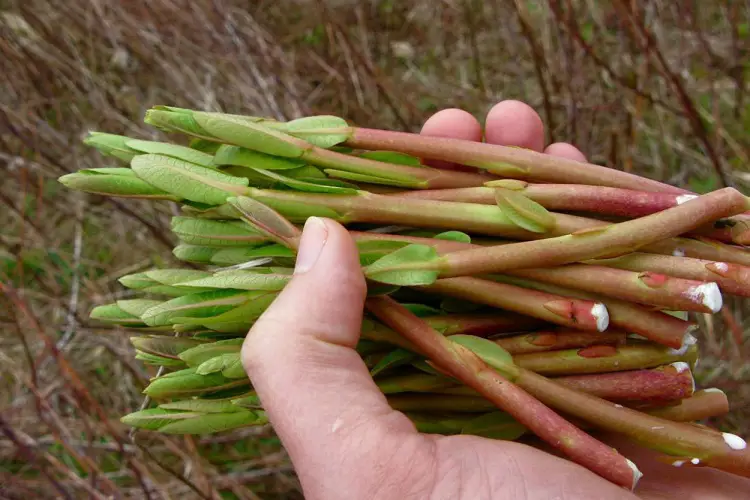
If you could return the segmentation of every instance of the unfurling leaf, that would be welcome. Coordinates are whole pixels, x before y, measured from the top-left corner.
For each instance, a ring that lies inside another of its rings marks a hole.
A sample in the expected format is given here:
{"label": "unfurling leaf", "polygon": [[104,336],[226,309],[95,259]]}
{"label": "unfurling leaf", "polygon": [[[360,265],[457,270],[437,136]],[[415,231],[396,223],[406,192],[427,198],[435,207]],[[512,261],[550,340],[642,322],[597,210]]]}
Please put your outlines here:
{"label": "unfurling leaf", "polygon": [[426,183],[420,179],[396,179],[389,177],[377,177],[371,175],[333,169],[325,169],[324,172],[331,177],[349,180],[355,182],[400,187],[415,188],[424,187]]}
{"label": "unfurling leaf", "polygon": [[258,425],[262,425],[268,422],[264,412],[250,411],[239,411],[228,413],[216,413],[202,414],[197,418],[176,420],[158,429],[161,433],[172,434],[211,434],[243,427]]}
{"label": "unfurling leaf", "polygon": [[248,183],[247,179],[231,176],[212,169],[200,166],[167,156],[151,154],[135,156],[131,162],[131,167],[140,178],[152,185],[183,199],[210,205],[222,205],[228,197],[235,196],[246,192]]}
{"label": "unfurling leaf", "polygon": [[438,254],[431,246],[416,244],[406,246],[387,255],[365,268],[365,277],[379,282],[402,286],[409,286],[428,285],[434,283],[439,274],[438,266],[439,260]]}
{"label": "unfurling leaf", "polygon": [[248,197],[243,196],[230,198],[226,201],[235,208],[242,214],[242,218],[248,223],[257,231],[271,240],[290,248],[296,248],[295,239],[301,236],[301,232],[297,227],[276,211],[270,207],[258,201]]}
{"label": "unfurling leaf", "polygon": [[252,261],[259,258],[268,257],[273,258],[275,262],[279,259],[294,259],[296,254],[288,248],[279,244],[274,243],[260,247],[246,248],[241,247],[221,249],[214,253],[210,260],[211,263],[224,266],[229,265],[236,265]]}
{"label": "unfurling leaf", "polygon": [[143,320],[138,316],[132,314],[125,311],[116,304],[108,304],[106,305],[96,306],[91,311],[89,315],[90,318],[105,322],[126,326],[139,327],[143,327],[147,326]]}
{"label": "unfurling leaf", "polygon": [[139,351],[152,355],[179,360],[181,353],[197,346],[205,345],[206,342],[191,338],[182,337],[152,336],[143,336],[139,337],[131,337],[130,340],[132,345]]}
{"label": "unfurling leaf", "polygon": [[143,392],[148,396],[159,399],[181,396],[197,395],[236,387],[239,385],[249,385],[249,380],[245,379],[229,379],[218,373],[214,373],[206,375],[197,374],[195,368],[189,368],[167,374],[152,380]]}
{"label": "unfurling leaf", "polygon": [[397,349],[387,354],[370,370],[370,374],[374,377],[380,373],[388,369],[408,364],[413,360],[417,358],[416,354],[410,351],[403,349]]}
{"label": "unfurling leaf", "polygon": [[218,288],[223,289],[278,291],[282,290],[291,279],[292,276],[287,274],[275,274],[261,273],[243,270],[233,270],[229,271],[220,271],[210,276],[191,281],[180,283],[181,287]]}
{"label": "unfurling leaf", "polygon": [[358,155],[361,157],[388,163],[404,165],[416,167],[420,167],[424,166],[419,158],[407,154],[389,151],[367,151]]}
{"label": "unfurling leaf", "polygon": [[228,353],[210,359],[204,362],[197,367],[196,373],[203,374],[207,374],[219,372],[224,376],[230,379],[237,379],[246,378],[247,375],[241,362],[241,358],[240,353]]}
{"label": "unfurling leaf", "polygon": [[178,259],[185,262],[198,263],[210,263],[213,256],[222,249],[211,247],[193,245],[182,244],[176,246],[171,253]]}
{"label": "unfurling leaf", "polygon": [[239,292],[232,290],[216,290],[207,292],[200,292],[178,297],[162,303],[145,311],[141,317],[144,322],[150,326],[161,326],[176,323],[175,318],[209,318],[229,311],[251,299],[248,292]]}
{"label": "unfurling leaf", "polygon": [[200,399],[191,399],[160,404],[159,408],[170,410],[175,410],[196,412],[205,413],[232,413],[241,410],[230,401],[219,401]]}
{"label": "unfurling leaf", "polygon": [[555,218],[546,208],[515,190],[500,188],[494,188],[496,202],[498,206],[507,217],[515,224],[522,228],[532,232],[541,233],[547,232],[554,228],[556,222]]}
{"label": "unfurling leaf", "polygon": [[161,303],[163,301],[144,299],[121,299],[115,303],[124,311],[137,317],[139,317],[148,309]]}
{"label": "unfurling leaf", "polygon": [[83,141],[84,144],[95,148],[101,153],[108,156],[114,157],[129,163],[132,158],[139,153],[126,145],[126,141],[130,138],[120,135],[91,131]]}
{"label": "unfurling leaf", "polygon": [[324,115],[319,115],[300,118],[287,122],[263,123],[270,128],[274,128],[278,130],[282,130],[290,135],[304,140],[316,146],[327,149],[344,142],[351,136],[351,129],[345,120],[336,116]]}
{"label": "unfurling leaf", "polygon": [[295,190],[306,192],[338,194],[357,194],[358,190],[346,187],[342,187],[319,183],[303,181],[295,178],[289,177],[267,170],[256,168],[255,170],[260,174],[275,180],[284,185]]}

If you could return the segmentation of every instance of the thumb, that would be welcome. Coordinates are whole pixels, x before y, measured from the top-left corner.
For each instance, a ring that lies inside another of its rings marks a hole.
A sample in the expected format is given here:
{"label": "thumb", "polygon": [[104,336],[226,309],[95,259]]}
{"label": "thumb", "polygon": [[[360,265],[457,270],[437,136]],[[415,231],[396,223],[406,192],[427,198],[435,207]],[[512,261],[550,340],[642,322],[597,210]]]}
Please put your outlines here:
{"label": "thumb", "polygon": [[243,364],[276,432],[290,456],[303,485],[307,477],[312,485],[327,477],[341,477],[343,464],[351,466],[352,453],[362,456],[382,445],[386,436],[395,437],[402,432],[416,433],[406,416],[392,410],[371,377],[365,364],[355,349],[360,333],[366,289],[355,243],[345,228],[331,220],[309,217],[301,237],[294,277],[248,333],[242,351]]}

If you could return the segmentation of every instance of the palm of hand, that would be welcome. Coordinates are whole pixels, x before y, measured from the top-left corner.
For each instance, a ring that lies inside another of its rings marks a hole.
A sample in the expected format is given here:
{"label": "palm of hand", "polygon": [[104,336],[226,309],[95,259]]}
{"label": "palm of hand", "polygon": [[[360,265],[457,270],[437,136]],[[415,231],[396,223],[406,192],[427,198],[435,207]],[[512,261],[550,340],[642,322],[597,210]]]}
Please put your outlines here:
{"label": "palm of hand", "polygon": [[[365,287],[355,245],[344,228],[335,222],[312,218],[304,229],[294,278],[250,331],[243,347],[243,363],[272,422],[294,464],[307,499],[534,499],[702,498],[743,498],[750,487],[747,481],[712,469],[678,469],[656,461],[653,455],[621,439],[604,438],[636,463],[644,474],[635,495],[608,482],[584,468],[545,451],[521,443],[497,441],[470,436],[437,436],[418,433],[409,419],[390,408],[355,349],[359,337],[365,293]],[[540,118],[530,108],[518,102],[506,101],[495,106],[486,119],[485,140],[492,143],[519,146],[542,151],[544,132]],[[481,126],[472,116],[459,110],[447,110],[434,115],[425,125],[422,133],[480,141],[482,137]],[[553,144],[543,152],[584,161],[584,155],[568,144]]]}

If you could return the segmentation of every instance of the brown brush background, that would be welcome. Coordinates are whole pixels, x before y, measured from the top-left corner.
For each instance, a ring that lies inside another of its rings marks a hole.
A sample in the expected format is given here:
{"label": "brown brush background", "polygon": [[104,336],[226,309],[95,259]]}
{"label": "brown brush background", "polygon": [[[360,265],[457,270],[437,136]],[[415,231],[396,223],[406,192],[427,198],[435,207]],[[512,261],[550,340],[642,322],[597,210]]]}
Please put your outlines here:
{"label": "brown brush background", "polygon": [[[80,142],[89,129],[166,140],[141,122],[147,107],[162,104],[288,119],[311,114],[335,114],[362,126],[417,131],[429,115],[445,107],[462,107],[482,119],[490,106],[503,99],[521,99],[538,110],[548,127],[547,140],[577,144],[592,161],[705,192],[730,184],[750,194],[750,101],[748,94],[750,35],[750,5],[743,1],[589,0],[522,1],[518,0],[328,0],[0,0],[0,453],[0,498],[207,498],[268,499],[301,497],[289,462],[270,428],[249,429],[210,437],[170,437],[140,432],[132,442],[118,417],[139,407],[150,370],[136,362],[126,333],[94,326],[87,318],[91,307],[129,295],[114,279],[155,266],[178,265],[171,257],[170,205],[110,199],[66,190],[55,179],[65,172],[109,164],[104,158]],[[715,315],[698,315],[702,353],[697,375],[700,386],[717,386],[729,394],[732,412],[711,424],[748,438],[750,379],[747,304],[727,297],[725,310]]]}

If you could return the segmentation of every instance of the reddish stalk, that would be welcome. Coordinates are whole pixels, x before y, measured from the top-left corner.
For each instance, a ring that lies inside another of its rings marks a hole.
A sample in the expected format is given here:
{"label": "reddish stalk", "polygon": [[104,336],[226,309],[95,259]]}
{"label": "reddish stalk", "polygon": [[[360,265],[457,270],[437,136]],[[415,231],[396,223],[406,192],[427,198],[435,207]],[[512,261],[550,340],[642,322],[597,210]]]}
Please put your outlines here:
{"label": "reddish stalk", "polygon": [[630,254],[608,259],[594,259],[585,263],[600,266],[605,266],[637,272],[652,272],[692,280],[715,282],[723,293],[748,297],[750,293],[750,267],[730,263],[690,258],[634,252]]}
{"label": "reddish stalk", "polygon": [[695,392],[692,397],[684,399],[677,405],[648,410],[647,413],[657,417],[675,421],[685,422],[689,422],[701,420],[725,414],[729,411],[729,405],[727,397],[720,389],[710,388],[709,389],[701,390]]}
{"label": "reddish stalk", "polygon": [[662,312],[652,310],[637,304],[612,298],[602,298],[596,294],[531,280],[504,276],[492,275],[492,279],[558,295],[600,301],[606,306],[610,319],[610,325],[629,332],[638,334],[654,342],[677,349],[682,347],[685,339],[691,339],[689,334],[696,326],[692,323]]}
{"label": "reddish stalk", "polygon": [[746,197],[732,188],[725,188],[686,202],[676,207],[641,218],[584,231],[564,236],[461,251],[447,254],[430,267],[440,271],[442,277],[450,277],[502,272],[507,270],[560,265],[588,259],[610,257],[626,254],[641,248],[684,233],[716,219],[736,214],[746,209],[748,205]]}
{"label": "reddish stalk", "polygon": [[[513,355],[514,362],[520,367],[544,375],[555,376],[579,374],[595,374],[652,368],[672,363],[680,362],[693,364],[697,359],[698,351],[695,345],[689,347],[684,353],[662,346],[650,344],[617,346],[605,345],[590,346],[584,348]],[[677,366],[684,368],[683,364]]]}
{"label": "reddish stalk", "polygon": [[600,303],[587,300],[581,300],[538,291],[507,284],[494,282],[471,277],[440,279],[430,285],[415,287],[426,291],[459,298],[523,314],[556,324],[589,331],[605,331],[609,322],[606,308]]}
{"label": "reddish stalk", "polygon": [[573,329],[559,329],[555,330],[539,331],[503,338],[491,339],[512,355],[561,350],[566,349],[587,347],[593,345],[621,345],[625,343],[627,332],[609,329],[603,332],[589,332]]}
{"label": "reddish stalk", "polygon": [[597,165],[543,154],[520,148],[441,137],[432,137],[410,133],[363,128],[352,128],[350,137],[345,144],[351,147],[361,149],[395,151],[429,159],[446,161],[479,168],[501,177],[548,183],[571,183],[617,187],[645,191],[687,194],[685,190],[643,177]]}
{"label": "reddish stalk", "polygon": [[[651,272],[635,273],[609,267],[579,264],[551,268],[506,271],[507,274],[562,286],[574,288],[637,303],[655,306],[665,309],[709,313],[719,312],[722,305],[722,296],[717,284],[678,278]],[[590,271],[586,272],[588,266]]]}
{"label": "reddish stalk", "polygon": [[697,458],[704,465],[746,477],[750,477],[750,453],[744,440],[737,436],[690,424],[671,421],[625,407],[569,388],[530,371],[521,369],[521,374],[514,382],[546,404],[562,412],[585,421],[594,427],[622,434],[646,447],[664,452],[678,459],[688,459]]}
{"label": "reddish stalk", "polygon": [[462,346],[450,341],[389,297],[369,298],[366,303],[367,309],[392,328],[413,343],[438,367],[474,389],[550,445],[560,450],[577,463],[619,485],[632,490],[641,474],[633,464],[610,447],[600,442],[569,423],[490,367],[471,351]]}
{"label": "reddish stalk", "polygon": [[452,335],[459,334],[486,337],[513,332],[520,332],[529,331],[541,327],[550,326],[547,322],[525,315],[506,312],[496,312],[498,313],[475,314],[454,314],[424,317],[423,319],[433,328],[446,335]]}

